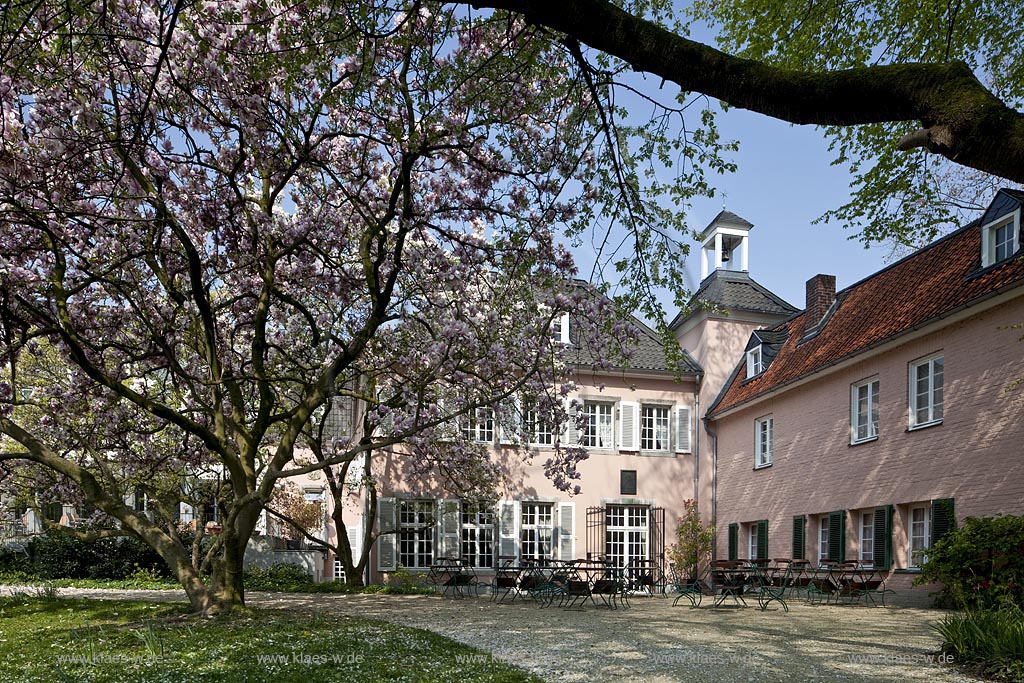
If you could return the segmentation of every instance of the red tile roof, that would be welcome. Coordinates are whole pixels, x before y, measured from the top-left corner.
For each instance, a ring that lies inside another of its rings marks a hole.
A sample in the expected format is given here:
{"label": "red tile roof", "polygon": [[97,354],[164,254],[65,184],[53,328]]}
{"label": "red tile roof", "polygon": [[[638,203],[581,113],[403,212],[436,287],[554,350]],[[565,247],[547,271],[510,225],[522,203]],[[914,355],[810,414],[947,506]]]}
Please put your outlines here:
{"label": "red tile roof", "polygon": [[1024,284],[1024,258],[1018,257],[983,270],[980,266],[981,232],[977,221],[838,293],[840,304],[818,335],[799,343],[804,333],[806,313],[802,312],[771,329],[789,334],[771,365],[759,376],[746,382],[745,363],[740,363],[708,413],[713,417],[923,325],[1004,290]]}

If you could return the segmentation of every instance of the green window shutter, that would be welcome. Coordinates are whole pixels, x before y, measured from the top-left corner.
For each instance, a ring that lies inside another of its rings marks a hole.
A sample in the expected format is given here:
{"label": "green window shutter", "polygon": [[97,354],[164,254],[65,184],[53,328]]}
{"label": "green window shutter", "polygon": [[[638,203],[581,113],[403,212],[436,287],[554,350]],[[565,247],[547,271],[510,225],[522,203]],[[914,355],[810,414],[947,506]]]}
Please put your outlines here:
{"label": "green window shutter", "polygon": [[792,546],[792,559],[805,559],[806,518],[804,515],[798,515],[793,517]]}
{"label": "green window shutter", "polygon": [[738,536],[739,526],[737,523],[733,523],[728,526],[728,560],[734,560],[738,559]]}
{"label": "green window shutter", "polygon": [[761,520],[757,522],[758,535],[757,540],[757,559],[767,559],[768,555],[768,520]]}
{"label": "green window shutter", "polygon": [[846,516],[845,510],[840,510],[829,513],[829,525],[828,536],[829,540],[828,557],[827,559],[840,562],[845,562],[845,538]]}
{"label": "green window shutter", "polygon": [[931,506],[931,547],[950,531],[956,528],[956,522],[954,512],[954,499],[952,498],[933,500]]}
{"label": "green window shutter", "polygon": [[878,569],[889,570],[893,563],[892,540],[892,524],[894,509],[892,505],[888,505],[874,508],[874,532],[873,547],[874,567]]}
{"label": "green window shutter", "polygon": [[397,566],[397,541],[396,534],[386,532],[393,532],[397,527],[397,510],[398,504],[395,498],[380,498],[377,505],[378,523],[377,556],[378,571],[395,571]]}

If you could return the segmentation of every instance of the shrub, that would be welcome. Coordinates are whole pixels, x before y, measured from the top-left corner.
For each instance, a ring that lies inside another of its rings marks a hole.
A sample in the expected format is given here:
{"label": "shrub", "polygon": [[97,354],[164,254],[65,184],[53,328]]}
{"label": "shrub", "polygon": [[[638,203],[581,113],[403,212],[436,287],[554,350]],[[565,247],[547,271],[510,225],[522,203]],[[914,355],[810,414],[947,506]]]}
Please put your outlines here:
{"label": "shrub", "polygon": [[433,593],[436,591],[431,587],[426,585],[425,578],[422,574],[414,573],[402,565],[398,565],[397,570],[391,573],[388,577],[386,585],[378,591],[388,594],[426,594]]}
{"label": "shrub", "polygon": [[982,674],[1017,683],[1024,683],[1024,611],[1017,607],[1006,607],[1001,609],[985,610],[969,610],[962,614],[946,616],[935,628],[943,638],[942,653],[951,656],[959,664],[978,671]]}
{"label": "shrub", "polygon": [[31,558],[35,574],[42,579],[85,578],[89,577],[89,568],[100,561],[101,557],[95,552],[95,544],[81,539],[60,528],[50,528],[43,534],[35,537],[28,543],[28,552]]}
{"label": "shrub", "polygon": [[952,606],[964,608],[993,608],[1007,605],[1024,606],[1024,516],[1005,515],[981,518],[967,517],[960,528],[950,531],[930,549],[920,577],[914,583],[938,582],[944,586],[941,598]]}
{"label": "shrub", "polygon": [[84,540],[61,528],[51,528],[41,535],[34,538],[28,545],[28,553],[31,560],[31,572],[42,579],[111,579],[120,580],[128,577],[138,568],[154,572],[161,577],[170,577],[170,572],[162,558],[149,546],[135,537],[117,537],[94,540]]}
{"label": "shrub", "polygon": [[247,590],[265,591],[310,592],[315,583],[311,574],[302,567],[291,563],[277,563],[268,568],[252,567],[243,571],[243,584]]}
{"label": "shrub", "polygon": [[701,522],[697,502],[691,499],[684,502],[684,513],[678,520],[675,531],[676,543],[669,548],[668,553],[669,558],[681,578],[696,578],[699,566],[711,557],[713,533],[712,525],[706,525]]}
{"label": "shrub", "polygon": [[11,548],[2,548],[0,551],[0,575],[9,576],[33,576],[35,571],[28,553],[22,550]]}

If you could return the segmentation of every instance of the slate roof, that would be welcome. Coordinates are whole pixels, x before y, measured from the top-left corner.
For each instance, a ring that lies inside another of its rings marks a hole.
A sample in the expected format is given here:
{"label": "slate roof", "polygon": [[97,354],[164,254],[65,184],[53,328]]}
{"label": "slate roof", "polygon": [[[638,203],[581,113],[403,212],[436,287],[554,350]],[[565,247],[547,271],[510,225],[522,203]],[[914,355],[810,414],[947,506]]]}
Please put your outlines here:
{"label": "slate roof", "polygon": [[[669,368],[664,346],[657,332],[638,319],[631,316],[630,322],[636,334],[636,345],[634,353],[627,363],[618,366],[621,371],[642,371],[673,374],[678,370],[681,374],[703,374],[704,370],[696,360],[686,351],[681,350],[680,368]],[[592,365],[595,357],[574,333],[574,325],[570,322],[570,339],[576,352],[575,362],[582,366]]]}
{"label": "slate roof", "polygon": [[[1024,285],[1024,258],[1013,258],[982,270],[980,261],[981,237],[980,222],[976,221],[840,292],[840,304],[819,334],[801,343],[807,315],[803,311],[772,328],[772,332],[787,335],[773,362],[763,373],[747,381],[745,363],[739,362],[715,402],[709,407],[708,414],[713,417],[824,369],[915,329],[1008,290]],[[1013,193],[1012,198],[1024,202],[1024,193]]]}
{"label": "slate roof", "polygon": [[[627,371],[631,370],[673,374],[677,371],[683,374],[704,374],[703,368],[687,351],[682,350],[680,356],[680,368],[669,368],[664,345],[657,332],[631,314],[628,320],[634,330],[636,338],[636,346],[633,354],[627,363],[618,366],[620,370]],[[575,356],[572,360],[578,365],[586,367],[594,364],[595,355],[578,335],[578,328],[570,319],[569,335],[572,346],[570,357]],[[581,286],[585,283],[578,281]]]}
{"label": "slate roof", "polygon": [[702,240],[706,237],[710,229],[719,224],[724,224],[743,227],[749,230],[753,227],[752,223],[734,213],[723,209],[721,212],[714,217],[699,235],[698,238]]}
{"label": "slate roof", "polygon": [[687,315],[679,314],[672,322],[669,328],[674,329],[694,313],[705,308],[718,308],[736,312],[746,312],[790,317],[799,310],[752,279],[748,272],[719,269],[711,273],[702,283],[689,302],[690,311]]}

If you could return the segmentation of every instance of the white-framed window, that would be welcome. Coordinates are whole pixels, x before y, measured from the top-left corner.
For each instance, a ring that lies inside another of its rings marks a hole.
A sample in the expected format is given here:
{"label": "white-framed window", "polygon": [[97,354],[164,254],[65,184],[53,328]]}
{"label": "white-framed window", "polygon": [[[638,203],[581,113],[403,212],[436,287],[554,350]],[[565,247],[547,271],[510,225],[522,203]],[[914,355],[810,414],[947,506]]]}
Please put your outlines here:
{"label": "white-framed window", "polygon": [[763,371],[763,363],[761,346],[759,345],[747,351],[746,357],[747,378],[753,377],[759,374]]}
{"label": "white-framed window", "polygon": [[866,564],[870,564],[874,562],[874,512],[865,512],[861,514],[860,525],[859,552],[858,557],[859,561]]}
{"label": "white-framed window", "polygon": [[670,407],[658,405],[642,405],[641,410],[641,450],[654,451],[668,451],[670,447]]}
{"label": "white-framed window", "polygon": [[433,500],[400,500],[398,504],[398,547],[399,551],[398,560],[401,565],[411,568],[428,568],[433,562],[435,516],[436,504]]}
{"label": "white-framed window", "polygon": [[909,511],[909,528],[908,567],[918,567],[926,561],[927,556],[919,553],[930,548],[931,528],[931,505],[917,505],[911,507]]}
{"label": "white-framed window", "polygon": [[758,559],[758,525],[756,522],[749,525],[748,553],[747,557],[750,559]]}
{"label": "white-framed window", "polygon": [[613,404],[607,403],[584,401],[583,411],[586,421],[580,434],[580,445],[589,448],[596,448],[609,449],[614,448]]}
{"label": "white-framed window", "polygon": [[614,566],[623,568],[635,560],[649,559],[649,522],[650,510],[647,506],[633,505],[607,505],[605,511],[606,546],[605,548],[606,558]]}
{"label": "white-framed window", "polygon": [[550,559],[552,555],[553,517],[553,503],[545,502],[534,502],[522,501],[520,505],[520,558],[525,559]]}
{"label": "white-framed window", "polygon": [[772,416],[766,416],[757,419],[755,422],[755,467],[759,468],[768,466],[772,464],[773,439],[773,420]]}
{"label": "white-framed window", "polygon": [[494,536],[495,525],[493,512],[489,510],[481,510],[468,507],[463,505],[461,512],[461,558],[473,567],[484,568],[493,568],[495,551]]}
{"label": "white-framed window", "polygon": [[549,335],[552,341],[557,343],[566,344],[570,344],[569,329],[569,317],[568,313],[558,313],[553,316],[549,329]]}
{"label": "white-framed window", "polygon": [[878,408],[880,383],[878,378],[874,378],[851,385],[851,443],[857,443],[873,439],[878,436]]}
{"label": "white-framed window", "polygon": [[829,517],[827,514],[819,517],[818,522],[818,532],[819,536],[818,549],[818,562],[819,566],[829,558]]}
{"label": "white-framed window", "polygon": [[909,379],[910,428],[925,426],[941,422],[943,417],[944,357],[941,353],[910,363]]}
{"label": "white-framed window", "polygon": [[494,442],[495,436],[495,423],[494,408],[486,406],[474,409],[468,418],[463,418],[461,425],[463,436],[466,440],[490,444]]}
{"label": "white-framed window", "polygon": [[1019,236],[1019,212],[1015,211],[982,228],[982,260],[983,266],[990,266],[1008,259],[1018,251],[1020,245]]}
{"label": "white-framed window", "polygon": [[526,432],[530,445],[535,446],[552,446],[554,442],[554,433],[551,428],[550,424],[541,418],[539,411],[531,408],[524,411],[524,424]]}

